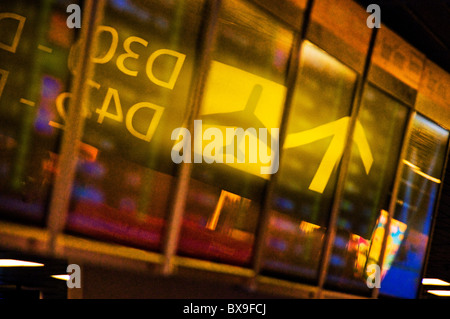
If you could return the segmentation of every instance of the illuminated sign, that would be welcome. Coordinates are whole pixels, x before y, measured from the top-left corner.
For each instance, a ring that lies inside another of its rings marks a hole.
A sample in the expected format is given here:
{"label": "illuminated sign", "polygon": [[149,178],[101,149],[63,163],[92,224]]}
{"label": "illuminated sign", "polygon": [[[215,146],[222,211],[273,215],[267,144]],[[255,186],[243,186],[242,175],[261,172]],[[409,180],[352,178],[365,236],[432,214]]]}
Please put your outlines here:
{"label": "illuminated sign", "polygon": [[[150,141],[158,125],[165,107],[148,102],[140,102],[132,105],[124,116],[118,90],[109,86],[101,107],[94,110],[98,115],[97,123],[102,124],[105,118],[120,122],[124,122],[129,133],[138,138],[148,142]],[[149,80],[155,84],[164,88],[173,89],[184,62],[185,55],[175,51],[166,49],[160,49],[155,51],[148,57],[145,70]],[[0,20],[14,20],[9,22],[8,26],[15,23],[15,28],[11,29],[11,37],[2,43],[0,40],[0,49],[15,53],[17,49],[26,20],[26,17],[14,13],[4,12],[0,14]],[[133,76],[137,76],[138,72],[127,67],[130,60],[139,59],[139,55],[132,51],[131,44],[136,43],[147,47],[148,41],[135,36],[131,36],[124,40],[123,45],[124,53],[118,56],[116,63],[117,68],[126,75]],[[111,41],[108,50],[103,56],[90,58],[93,63],[102,64],[109,62],[113,57],[119,43],[119,39],[117,30],[108,26],[99,26],[96,33],[97,38],[101,32],[108,32],[111,36]],[[153,71],[155,62],[165,58],[171,59],[176,58],[176,62],[168,79],[161,79],[156,76]],[[133,124],[133,120],[136,114],[143,109],[149,109],[154,111],[153,116],[149,122],[147,130],[143,132],[136,129]],[[56,99],[56,108],[59,115],[63,122],[66,118],[65,105],[66,101],[71,97],[72,93],[68,92],[61,92]],[[74,44],[71,49],[68,64],[73,73],[77,71],[72,67],[76,64],[73,60],[78,54],[77,50],[80,45]],[[8,78],[9,71],[0,69],[0,98]],[[56,121],[50,120],[48,124],[53,127],[63,129],[65,125]],[[100,89],[101,85],[95,81],[89,80],[87,84],[90,88]],[[21,97],[20,102],[31,107],[35,107],[35,102]],[[37,48],[42,51],[51,54],[53,50],[46,46],[39,44]],[[89,117],[93,114],[85,107],[83,114],[85,117]]]}
{"label": "illuminated sign", "polygon": [[[223,163],[237,169],[256,175],[262,175],[265,179],[267,174],[272,174],[278,171],[278,144],[279,126],[286,88],[282,85],[245,71],[213,60],[206,85],[204,98],[199,116],[200,120],[196,120],[194,126],[194,163],[199,163],[203,160],[207,163]],[[172,153],[172,159],[178,163],[182,160],[186,162],[191,162],[190,149],[190,140],[191,134],[186,129],[180,128],[172,132],[172,139],[176,140],[180,135],[184,138],[174,146]],[[183,147],[183,159],[178,153]]]}
{"label": "illuminated sign", "polygon": [[[212,61],[204,92],[202,104],[193,134],[193,151],[194,163],[223,163],[235,169],[267,179],[269,175],[278,171],[279,129],[286,92],[285,86],[260,76],[217,61]],[[138,48],[147,48],[150,42],[138,36],[128,35],[122,42],[116,29],[111,26],[102,25],[97,28],[94,37],[98,43],[103,38],[101,49],[91,57],[92,63],[100,65],[113,62],[118,71],[134,79],[140,72],[145,74],[150,82],[164,89],[173,90],[184,65],[186,54],[167,49],[157,49],[145,56],[138,53]],[[107,90],[99,101],[99,105],[91,111],[88,105],[84,105],[83,117],[91,118],[97,115],[96,122],[101,125],[105,121],[122,123],[131,135],[145,142],[151,142],[161,122],[165,107],[148,101],[132,102],[124,106],[123,99],[117,88],[97,82],[91,79],[86,84],[90,90]],[[349,120],[348,116],[306,131],[289,134],[283,147],[292,148],[311,143],[317,140],[332,136],[332,140],[309,187],[313,191],[322,193],[327,185],[331,175],[343,154]],[[27,18],[14,13],[0,13],[0,20],[10,20],[9,28],[11,32],[9,38],[0,42],[0,48],[15,53]],[[176,163],[190,160],[190,148],[185,144],[191,137],[190,132],[172,129],[172,140],[177,141],[172,149],[172,160]],[[361,124],[357,121],[354,136],[354,141],[359,149],[367,175],[371,169],[373,158]],[[48,126],[64,130],[64,121],[66,117],[65,107],[72,94],[68,92],[60,92],[55,99],[56,110],[60,119],[48,119]],[[79,43],[75,43],[70,50],[68,61],[69,71],[76,73],[76,58],[79,54]],[[0,94],[6,85],[9,71],[0,69]],[[169,69],[163,76],[156,71],[158,64],[169,62]],[[39,44],[37,49],[52,54],[52,48]],[[35,106],[35,102],[22,98],[21,103],[30,106]],[[179,152],[186,145],[182,157]],[[145,63],[145,68],[138,67]],[[118,51],[120,45],[122,50]]]}

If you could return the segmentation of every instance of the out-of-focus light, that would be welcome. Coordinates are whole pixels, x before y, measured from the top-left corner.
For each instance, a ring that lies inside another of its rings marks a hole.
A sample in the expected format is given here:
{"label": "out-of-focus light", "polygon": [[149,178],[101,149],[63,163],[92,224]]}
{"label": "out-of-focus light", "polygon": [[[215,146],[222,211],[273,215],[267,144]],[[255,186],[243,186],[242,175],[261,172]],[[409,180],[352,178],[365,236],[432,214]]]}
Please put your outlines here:
{"label": "out-of-focus light", "polygon": [[63,274],[59,275],[53,275],[50,277],[57,279],[67,281],[70,279],[70,275],[66,274]]}
{"label": "out-of-focus light", "polygon": [[315,224],[304,221],[301,221],[299,227],[300,230],[306,233],[310,233],[318,229],[320,229],[320,226]]}
{"label": "out-of-focus light", "polygon": [[403,158],[403,163],[407,165],[413,169],[415,170],[419,169],[420,171],[420,168],[409,161],[408,161],[404,159]]}
{"label": "out-of-focus light", "polygon": [[438,184],[442,183],[441,182],[441,180],[437,178],[431,176],[423,172],[418,170],[415,170],[413,171],[425,178],[429,180]]}
{"label": "out-of-focus light", "polygon": [[0,267],[41,267],[45,265],[41,263],[40,263],[25,261],[21,260],[9,259],[0,259]]}
{"label": "out-of-focus light", "polygon": [[403,160],[403,163],[409,166],[414,172],[431,181],[439,184],[441,181],[440,179],[433,177],[425,173],[417,166],[410,162],[406,160]]}
{"label": "out-of-focus light", "polygon": [[425,285],[433,285],[446,286],[450,286],[450,283],[447,282],[439,279],[433,278],[423,278],[422,280],[422,284]]}
{"label": "out-of-focus light", "polygon": [[450,290],[428,290],[427,292],[431,294],[433,294],[437,296],[448,297],[450,297]]}

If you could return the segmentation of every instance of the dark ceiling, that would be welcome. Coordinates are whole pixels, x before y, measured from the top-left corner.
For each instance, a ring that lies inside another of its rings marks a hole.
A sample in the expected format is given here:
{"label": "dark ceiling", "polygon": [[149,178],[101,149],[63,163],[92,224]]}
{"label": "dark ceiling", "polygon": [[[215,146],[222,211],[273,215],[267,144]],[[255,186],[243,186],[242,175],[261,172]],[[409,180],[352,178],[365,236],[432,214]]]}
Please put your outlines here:
{"label": "dark ceiling", "polygon": [[41,297],[47,299],[63,299],[67,298],[67,286],[65,281],[51,278],[52,275],[67,274],[67,261],[50,258],[46,258],[41,256],[25,254],[8,250],[0,250],[0,259],[16,259],[35,262],[45,264],[41,267],[0,267],[0,299],[37,299]]}
{"label": "dark ceiling", "polygon": [[[357,0],[364,8],[373,3],[379,4],[381,11],[381,21],[390,28],[423,53],[431,60],[450,73],[450,0],[386,0],[382,1],[368,0]],[[441,279],[450,282],[450,165],[448,165],[444,179],[441,197],[435,223],[428,263],[424,277]],[[424,287],[421,297],[432,298],[434,297],[426,292],[431,287]]]}
{"label": "dark ceiling", "polygon": [[372,3],[379,4],[381,11],[381,21],[390,28],[426,55],[431,60],[450,73],[450,0],[356,0],[365,8]]}

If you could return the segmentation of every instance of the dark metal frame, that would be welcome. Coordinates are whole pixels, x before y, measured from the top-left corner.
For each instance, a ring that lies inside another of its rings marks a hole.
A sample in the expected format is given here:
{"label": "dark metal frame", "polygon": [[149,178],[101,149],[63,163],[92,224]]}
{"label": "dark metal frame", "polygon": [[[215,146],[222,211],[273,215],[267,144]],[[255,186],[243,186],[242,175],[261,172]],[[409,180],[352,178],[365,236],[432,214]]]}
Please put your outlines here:
{"label": "dark metal frame", "polygon": [[[408,117],[407,123],[405,127],[405,133],[404,138],[402,142],[402,148],[400,152],[397,164],[396,173],[394,180],[393,188],[388,211],[389,212],[385,227],[385,230],[382,243],[378,265],[380,268],[380,273],[384,272],[383,271],[383,267],[387,245],[388,236],[391,223],[394,215],[396,202],[399,188],[401,183],[403,163],[403,159],[404,159],[407,151],[408,143],[411,133],[411,128],[414,117],[417,112],[410,110]],[[377,298],[379,294],[380,289],[376,287],[372,291],[372,298]]]}
{"label": "dark metal frame", "polygon": [[65,129],[63,135],[61,144],[60,155],[57,168],[60,173],[56,175],[51,195],[47,225],[50,232],[49,246],[50,250],[54,249],[57,238],[64,230],[67,218],[69,203],[75,176],[75,172],[79,149],[79,142],[82,136],[84,123],[83,110],[83,103],[87,98],[87,88],[84,84],[90,79],[93,71],[93,66],[89,59],[94,49],[95,44],[93,40],[94,33],[101,19],[105,3],[105,0],[94,1],[92,0],[87,0],[83,9],[83,16],[88,18],[83,20],[79,41],[80,45],[79,50],[84,53],[79,56],[77,68],[78,72],[74,76],[71,85],[72,98],[70,99]]}
{"label": "dark metal frame", "polygon": [[[192,132],[193,130],[193,123],[199,112],[203,95],[203,91],[209,71],[209,67],[211,62],[211,57],[216,37],[218,15],[221,5],[221,0],[206,1],[204,10],[206,16],[199,37],[197,56],[196,63],[197,67],[197,71],[194,76],[189,96],[188,107],[190,111],[187,121],[187,129]],[[175,190],[170,199],[171,207],[170,205],[166,229],[163,235],[163,248],[164,262],[162,268],[162,273],[168,276],[172,271],[172,259],[176,252],[189,187],[189,183],[192,172],[192,163],[183,163],[179,166],[178,175],[175,184]],[[206,39],[206,41],[201,40]]]}
{"label": "dark metal frame", "polygon": [[[280,125],[279,145],[283,145],[286,137],[287,123],[288,121],[297,80],[297,74],[301,57],[301,47],[306,35],[307,29],[309,22],[309,18],[314,0],[309,0],[305,9],[301,30],[297,33],[291,50],[286,79],[286,86],[287,88],[282,117]],[[270,178],[266,185],[263,200],[260,211],[260,216],[256,230],[254,244],[251,266],[254,272],[254,277],[250,284],[253,290],[255,288],[257,276],[260,274],[264,248],[271,205],[272,205],[273,193],[279,174],[275,172]],[[283,154],[283,148],[280,147],[277,160],[280,164]]]}

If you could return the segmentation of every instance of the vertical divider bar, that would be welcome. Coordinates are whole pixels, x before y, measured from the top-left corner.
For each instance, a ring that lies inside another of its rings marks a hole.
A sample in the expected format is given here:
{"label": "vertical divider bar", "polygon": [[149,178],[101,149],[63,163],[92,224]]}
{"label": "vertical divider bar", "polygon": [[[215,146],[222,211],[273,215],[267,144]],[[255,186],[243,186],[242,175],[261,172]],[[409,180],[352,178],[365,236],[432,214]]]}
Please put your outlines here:
{"label": "vertical divider bar", "polygon": [[319,266],[318,279],[318,288],[316,298],[321,298],[325,281],[328,273],[329,264],[331,257],[332,249],[336,233],[336,228],[338,215],[343,193],[344,186],[344,182],[346,178],[350,161],[350,156],[352,145],[354,131],[361,104],[365,84],[366,84],[377,33],[378,29],[374,28],[372,32],[362,74],[358,79],[356,84],[350,119],[347,129],[347,135],[335,192],[334,196],[323,248],[321,262]]}
{"label": "vertical divider bar", "polygon": [[[381,275],[383,271],[383,265],[385,257],[387,246],[387,242],[389,235],[391,222],[393,218],[395,209],[398,192],[400,185],[402,176],[403,160],[407,152],[408,144],[411,134],[411,128],[414,117],[416,113],[414,110],[410,110],[409,116],[407,124],[405,128],[405,132],[402,147],[397,165],[391,197],[388,210],[388,216],[385,227],[385,231],[383,237],[382,245],[380,251],[380,255],[379,259],[378,264],[380,271]],[[372,291],[371,297],[375,299],[378,298],[380,288],[374,287]]]}
{"label": "vertical divider bar", "polygon": [[[278,158],[274,160],[280,162],[283,152],[283,146],[286,135],[288,120],[296,85],[301,53],[300,52],[302,43],[306,35],[307,28],[309,24],[310,16],[314,0],[309,0],[305,8],[302,25],[300,31],[296,36],[291,51],[286,78],[286,95],[284,103],[284,107],[280,125],[279,136],[279,149]],[[264,191],[260,214],[256,231],[251,262],[251,267],[254,273],[254,277],[250,279],[249,287],[251,290],[255,290],[257,285],[257,278],[260,273],[265,242],[270,213],[271,204],[274,190],[277,180],[278,172],[271,175]]]}
{"label": "vertical divider bar", "polygon": [[[212,51],[215,44],[219,11],[221,6],[221,0],[213,0],[205,2],[204,14],[206,17],[202,23],[202,27],[198,39],[198,52],[196,55],[196,72],[193,78],[187,106],[190,111],[187,121],[186,128],[193,133],[193,122],[199,112],[206,80],[208,76],[212,55]],[[192,163],[187,163],[181,162],[178,171],[178,175],[174,187],[174,191],[172,194],[168,211],[168,219],[163,233],[162,246],[163,262],[161,272],[164,275],[170,275],[173,270],[173,257],[176,252],[182,223],[192,170]]]}
{"label": "vertical divider bar", "polygon": [[74,180],[79,148],[84,126],[83,107],[87,98],[87,87],[85,83],[91,76],[93,72],[93,66],[90,62],[90,57],[95,45],[93,38],[94,33],[102,17],[105,1],[101,0],[96,1],[92,0],[86,0],[83,8],[82,17],[83,15],[79,44],[79,58],[76,62],[75,68],[76,72],[73,77],[71,88],[72,98],[70,99],[65,127],[61,143],[60,154],[57,169],[58,173],[55,178],[51,194],[47,224],[49,235],[48,249],[50,253],[54,253],[56,248],[56,242],[57,238],[63,231],[67,220],[70,198]]}
{"label": "vertical divider bar", "polygon": [[[450,137],[447,142],[447,146],[444,163],[442,172],[441,177],[441,184],[438,193],[438,195],[435,200],[435,206],[433,212],[432,224],[430,230],[429,239],[427,244],[426,253],[424,260],[424,265],[423,265],[420,278],[422,279],[426,274],[432,241],[435,229],[436,222],[436,218],[438,214],[439,206],[440,201],[443,190],[444,185],[444,181],[446,174],[449,162],[450,152]],[[420,282],[420,287],[418,290],[418,298],[421,298],[423,291],[423,286]]]}

